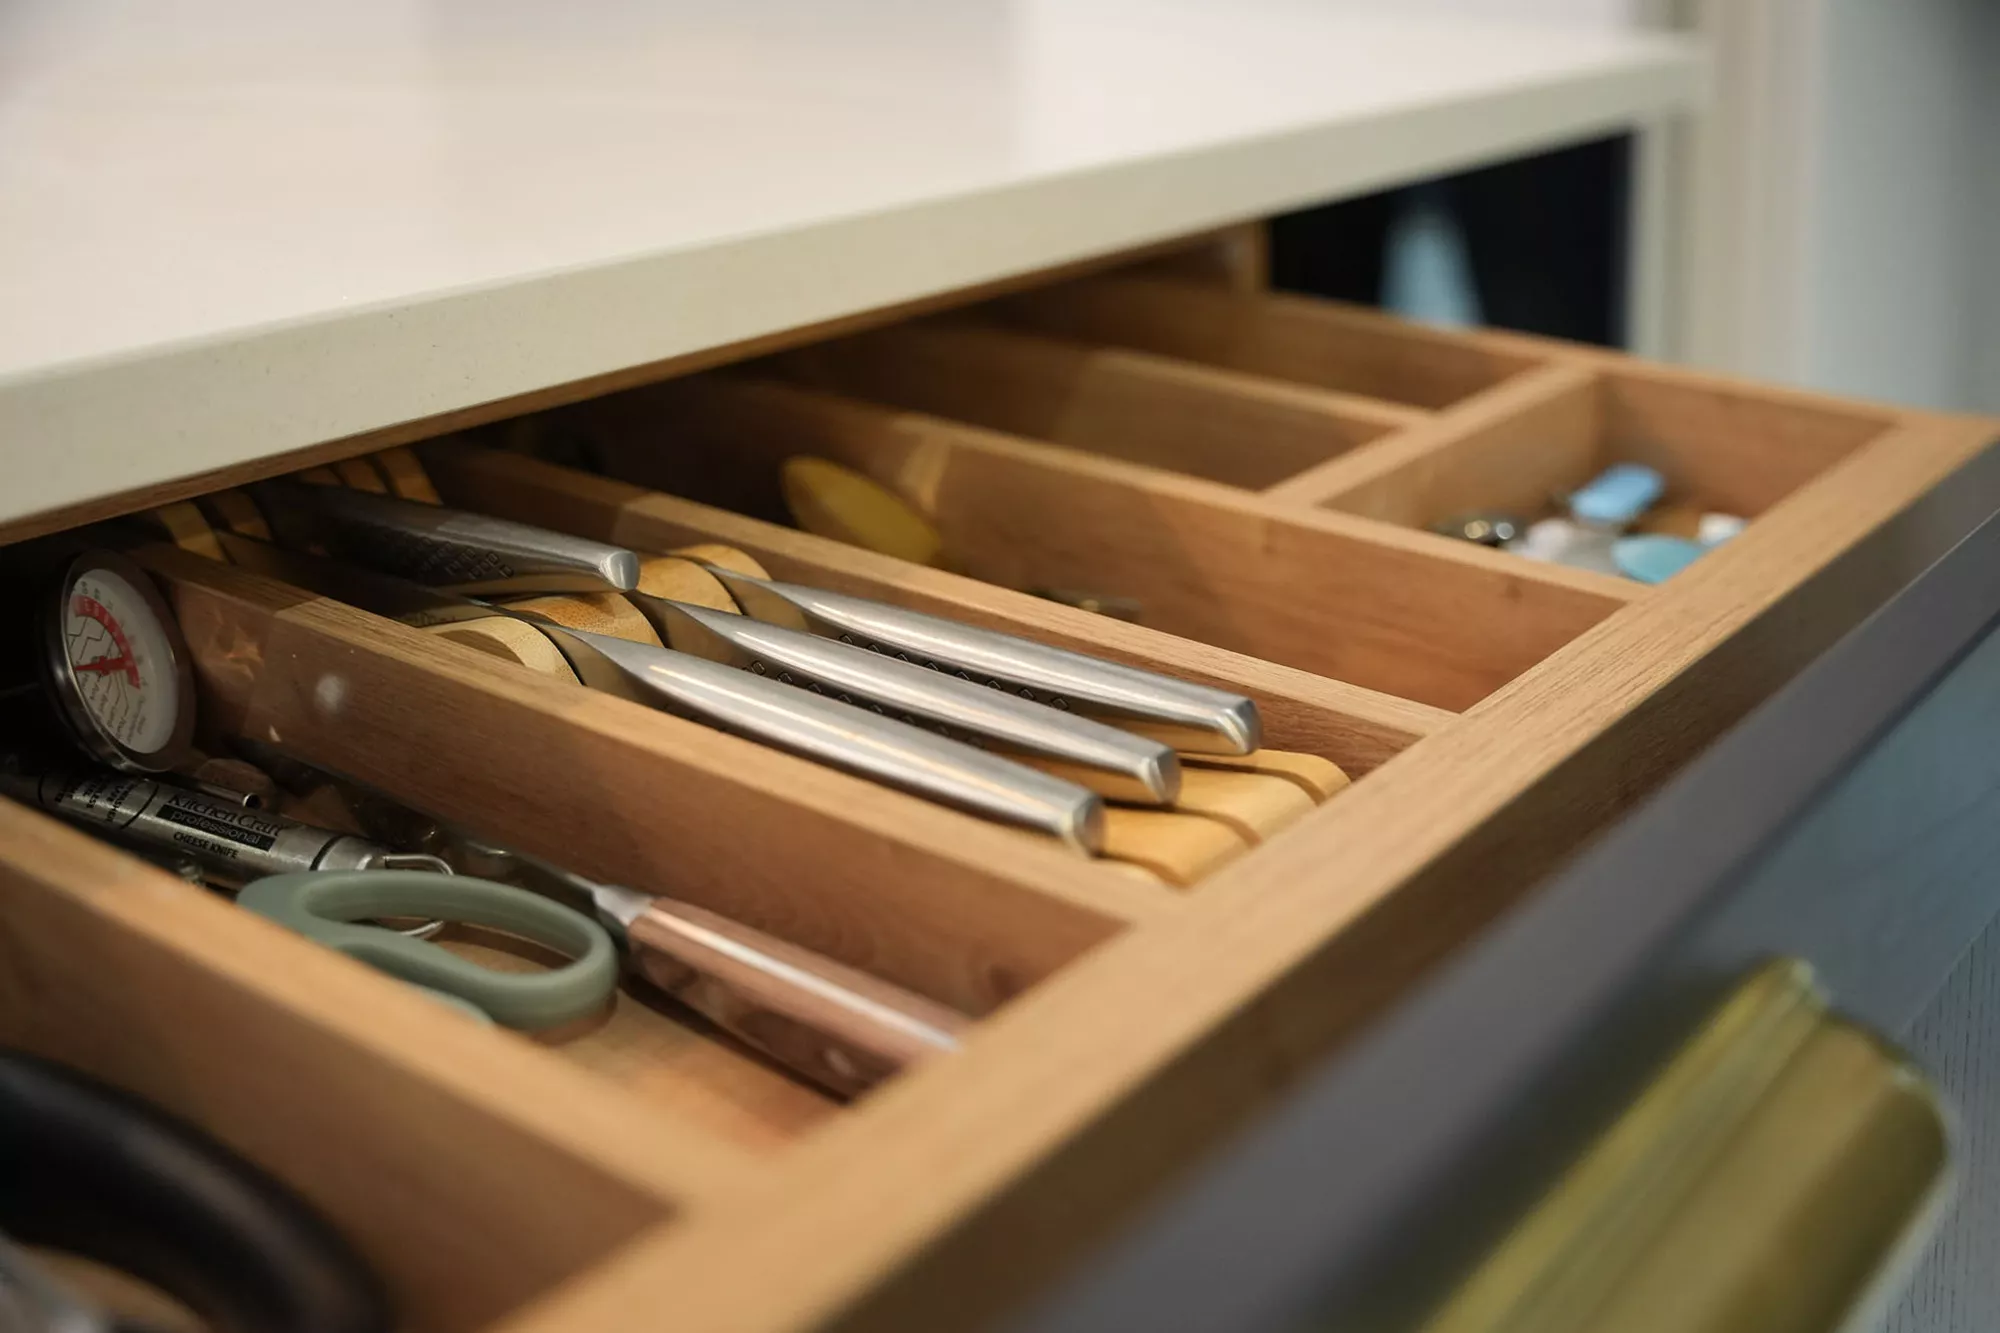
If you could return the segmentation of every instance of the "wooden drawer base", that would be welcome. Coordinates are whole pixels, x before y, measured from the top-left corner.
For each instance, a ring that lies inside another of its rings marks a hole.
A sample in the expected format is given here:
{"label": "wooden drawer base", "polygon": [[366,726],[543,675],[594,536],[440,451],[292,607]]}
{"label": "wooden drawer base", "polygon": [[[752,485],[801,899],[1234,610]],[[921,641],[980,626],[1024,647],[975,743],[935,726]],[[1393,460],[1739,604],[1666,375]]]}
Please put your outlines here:
{"label": "wooden drawer base", "polygon": [[[1531,338],[1418,330],[1367,312],[1153,276],[1110,276],[577,404],[420,451],[444,502],[659,552],[699,541],[740,547],[780,578],[887,601],[1245,692],[1260,705],[1270,746],[1329,759],[1357,781],[1182,892],[1044,842],[506,662],[164,544],[143,552],[187,628],[211,722],[593,877],[672,894],[931,997],[978,1020],[966,1045],[845,1106],[791,1078],[673,1004],[624,995],[603,1019],[537,1042],[474,1026],[383,978],[32,812],[0,803],[0,1039],[79,1064],[196,1119],[312,1197],[384,1271],[412,1328],[717,1328],[964,1328],[1007,1306],[1495,917],[1588,838],[1880,602],[1997,499],[1981,456],[1995,425],[1747,386]],[[1425,531],[1471,507],[1533,507],[1616,459],[1659,466],[1678,497],[1752,518],[1744,534],[1657,588],[1512,557]],[[895,489],[938,526],[952,569],[921,568],[788,527],[776,469],[798,453],[840,461]],[[1031,595],[1078,588],[1135,601],[1132,624]]]}

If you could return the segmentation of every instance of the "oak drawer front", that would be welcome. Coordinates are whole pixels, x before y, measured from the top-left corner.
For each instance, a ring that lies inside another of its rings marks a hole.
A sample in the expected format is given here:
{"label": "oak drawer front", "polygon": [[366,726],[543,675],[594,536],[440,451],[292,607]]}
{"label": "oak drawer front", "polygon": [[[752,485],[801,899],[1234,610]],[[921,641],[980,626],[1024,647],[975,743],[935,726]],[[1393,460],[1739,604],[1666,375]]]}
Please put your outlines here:
{"label": "oak drawer front", "polygon": [[[675,896],[955,1008],[974,1022],[964,1046],[843,1105],[675,1007],[623,994],[599,1021],[540,1042],[482,1028],[36,813],[1,805],[0,872],[21,908],[6,915],[0,1038],[81,1065],[198,1120],[318,1202],[384,1271],[413,1327],[616,1328],[670,1315],[689,1328],[958,1327],[1007,1307],[1536,883],[1543,874],[1886,598],[1968,523],[1990,484],[1957,475],[1991,436],[1991,425],[1765,390],[1533,339],[1412,329],[1366,311],[1117,273],[556,409],[417,450],[444,502],[659,553],[697,542],[735,546],[780,578],[953,618],[1245,693],[1258,702],[1269,747],[1336,764],[1355,783],[1177,887],[770,749],[564,682],[164,543],[142,554],[187,628],[210,721],[595,878]],[[1679,499],[1741,510],[1746,532],[1659,587],[1515,558],[1424,530],[1460,508],[1531,503],[1618,459],[1659,466]],[[836,461],[892,489],[937,527],[951,568],[922,567],[791,527],[775,476],[797,454]],[[1081,588],[1131,604],[1132,623],[1034,595]]]}

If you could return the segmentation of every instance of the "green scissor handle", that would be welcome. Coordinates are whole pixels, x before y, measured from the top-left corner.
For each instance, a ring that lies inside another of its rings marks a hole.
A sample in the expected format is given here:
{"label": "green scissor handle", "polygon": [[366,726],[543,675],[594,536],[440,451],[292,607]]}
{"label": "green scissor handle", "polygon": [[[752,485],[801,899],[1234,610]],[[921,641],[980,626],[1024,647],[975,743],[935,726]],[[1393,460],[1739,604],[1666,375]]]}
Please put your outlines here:
{"label": "green scissor handle", "polygon": [[[615,945],[600,924],[564,906],[526,890],[477,878],[409,870],[311,871],[267,877],[241,889],[238,904],[382,971],[439,994],[439,999],[464,1001],[503,1026],[529,1030],[557,1026],[597,1012],[616,986],[619,968]],[[538,973],[507,973],[484,967],[434,944],[378,926],[355,923],[379,917],[423,917],[492,927],[554,949],[574,960],[561,967]]]}

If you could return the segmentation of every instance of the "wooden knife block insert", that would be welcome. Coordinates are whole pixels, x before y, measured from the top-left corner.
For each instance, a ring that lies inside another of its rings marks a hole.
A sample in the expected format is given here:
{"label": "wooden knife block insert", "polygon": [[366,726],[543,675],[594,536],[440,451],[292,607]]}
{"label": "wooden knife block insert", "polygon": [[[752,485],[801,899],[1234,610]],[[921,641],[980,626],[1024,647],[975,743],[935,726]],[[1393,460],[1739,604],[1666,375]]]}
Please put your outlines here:
{"label": "wooden knife block insert", "polygon": [[[207,718],[593,877],[672,894],[952,1005],[979,1020],[964,1046],[840,1107],[674,1008],[625,995],[606,1019],[541,1043],[474,1025],[413,992],[31,811],[0,805],[0,1037],[108,1077],[200,1122],[325,1208],[385,1274],[412,1329],[570,1333],[643,1327],[893,1330],[972,1327],[1021,1300],[1538,884],[1545,874],[1935,558],[1961,504],[1943,483],[1986,447],[1993,423],[1852,405],[1512,335],[1428,331],[1330,303],[1116,273],[1084,279],[711,372],[555,408],[421,451],[444,500],[654,551],[706,540],[742,547],[779,577],[899,604],[1244,691],[1259,701],[1270,745],[1330,758],[1359,781],[1187,893],[1138,880],[1045,843],[163,545],[144,552],[190,633]],[[1659,588],[1524,561],[1417,530],[1457,509],[1533,501],[1623,457],[1659,465],[1688,498],[1754,516],[1746,533]],[[776,469],[794,453],[832,458],[893,487],[939,526],[955,568],[922,568],[786,527]],[[1045,587],[1131,597],[1141,608],[1131,624],[1032,596]],[[548,450],[553,461],[489,449],[494,440]]]}

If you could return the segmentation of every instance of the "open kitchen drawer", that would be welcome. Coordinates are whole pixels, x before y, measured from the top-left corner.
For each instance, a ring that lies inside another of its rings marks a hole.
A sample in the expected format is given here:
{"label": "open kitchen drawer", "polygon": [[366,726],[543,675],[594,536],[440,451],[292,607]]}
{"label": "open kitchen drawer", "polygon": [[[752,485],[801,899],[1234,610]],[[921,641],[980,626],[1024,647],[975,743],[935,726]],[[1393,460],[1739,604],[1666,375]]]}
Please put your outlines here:
{"label": "open kitchen drawer", "polygon": [[[140,552],[184,622],[210,723],[596,878],[673,895],[917,992],[971,1019],[964,1044],[843,1105],[670,1003],[626,992],[601,1019],[535,1042],[480,1027],[32,811],[0,804],[0,1039],[72,1062],[197,1120],[316,1201],[382,1270],[412,1328],[966,1328],[1016,1304],[1135,1207],[1909,579],[1993,506],[1959,471],[1986,449],[1994,423],[1811,398],[1525,337],[1421,331],[1364,311],[1137,272],[1079,279],[511,419],[417,448],[444,502],[659,553],[700,541],[738,547],[781,579],[890,602],[1240,691],[1258,702],[1268,745],[1337,763],[1354,782],[1181,887],[565,682],[162,542]],[[1659,466],[1677,497],[1750,517],[1744,533],[1658,587],[1518,558],[1423,530],[1467,507],[1532,505],[1622,458]],[[894,489],[939,528],[948,568],[921,567],[789,527],[776,471],[800,453],[843,463]],[[1129,603],[1132,623],[1033,595],[1075,589]],[[370,437],[317,453],[360,459],[392,441]]]}

